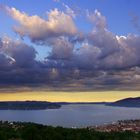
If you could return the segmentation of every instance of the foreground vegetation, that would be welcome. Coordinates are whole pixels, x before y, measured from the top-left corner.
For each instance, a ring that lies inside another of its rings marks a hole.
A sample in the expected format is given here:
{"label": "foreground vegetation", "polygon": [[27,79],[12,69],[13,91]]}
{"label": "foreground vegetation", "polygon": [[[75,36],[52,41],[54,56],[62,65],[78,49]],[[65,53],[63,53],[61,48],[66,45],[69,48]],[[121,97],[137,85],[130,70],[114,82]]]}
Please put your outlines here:
{"label": "foreground vegetation", "polygon": [[0,140],[140,140],[140,131],[139,133],[127,132],[112,132],[106,133],[108,132],[97,132],[92,129],[90,130],[85,128],[81,129],[64,128],[60,127],[56,127],[46,126],[30,123],[16,123],[0,122]]}

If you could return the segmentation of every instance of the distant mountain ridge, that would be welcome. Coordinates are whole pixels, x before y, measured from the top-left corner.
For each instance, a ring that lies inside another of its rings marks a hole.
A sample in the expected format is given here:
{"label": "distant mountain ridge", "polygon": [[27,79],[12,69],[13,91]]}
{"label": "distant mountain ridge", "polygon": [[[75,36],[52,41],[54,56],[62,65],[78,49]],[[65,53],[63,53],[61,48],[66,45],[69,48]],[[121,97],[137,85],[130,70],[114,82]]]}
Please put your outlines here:
{"label": "distant mountain ridge", "polygon": [[61,107],[62,105],[75,104],[104,104],[110,106],[127,107],[140,107],[140,97],[136,97],[138,98],[128,98],[116,101],[117,102],[55,102],[39,101],[0,101],[0,110],[35,110],[52,109],[57,109]]}
{"label": "distant mountain ridge", "polygon": [[5,102],[0,102],[0,110],[35,110],[50,109],[56,109],[61,107],[61,105],[57,103],[48,102],[44,101],[7,101]]}
{"label": "distant mountain ridge", "polygon": [[126,107],[140,107],[140,97],[135,97],[137,98],[129,98],[123,99],[112,103],[106,104],[112,106]]}

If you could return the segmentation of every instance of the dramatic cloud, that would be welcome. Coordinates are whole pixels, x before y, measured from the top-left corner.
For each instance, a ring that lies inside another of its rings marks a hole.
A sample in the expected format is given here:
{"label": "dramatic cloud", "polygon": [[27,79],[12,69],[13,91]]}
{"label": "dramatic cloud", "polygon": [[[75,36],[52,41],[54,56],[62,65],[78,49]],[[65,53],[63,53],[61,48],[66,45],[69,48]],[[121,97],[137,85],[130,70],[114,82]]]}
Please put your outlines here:
{"label": "dramatic cloud", "polygon": [[14,29],[14,31],[20,35],[22,37],[27,36],[34,42],[40,42],[48,40],[50,38],[62,36],[72,36],[76,34],[77,33],[77,29],[71,16],[62,12],[57,9],[52,10],[48,12],[47,13],[48,19],[46,20],[36,15],[30,16],[23,12],[21,12],[18,10],[14,8],[10,8],[6,6],[3,6],[3,9],[14,19],[19,23],[19,26],[15,26]]}
{"label": "dramatic cloud", "polygon": [[[0,47],[0,67],[2,67],[1,69],[0,76],[1,80],[0,83],[3,84],[12,84],[16,83],[18,84],[26,82],[28,83],[29,81],[31,82],[34,75],[33,70],[34,69],[37,67],[38,67],[38,63],[35,59],[36,55],[36,52],[34,48],[23,43],[24,42],[18,41],[14,41],[7,37],[5,37],[0,39],[1,40]],[[31,74],[32,72],[32,76]]]}
{"label": "dramatic cloud", "polygon": [[93,12],[95,13],[89,13],[91,12],[87,11],[87,16],[90,21],[95,24],[95,25],[97,29],[101,30],[105,29],[107,25],[106,20],[106,19],[97,9]]}
{"label": "dramatic cloud", "polygon": [[0,73],[0,77],[3,81],[11,83],[18,83],[46,85],[53,88],[65,87],[75,91],[76,89],[83,90],[91,90],[104,89],[108,90],[115,89],[132,89],[138,90],[140,82],[140,35],[130,34],[123,36],[115,34],[108,30],[107,25],[107,21],[106,17],[101,14],[98,10],[91,12],[87,11],[86,15],[88,19],[93,25],[93,29],[89,32],[85,33],[77,28],[75,22],[75,12],[66,5],[64,5],[66,9],[66,13],[58,10],[59,9],[50,10],[47,14],[47,19],[44,19],[36,15],[29,16],[29,15],[14,8],[10,8],[6,6],[2,8],[14,19],[19,23],[14,27],[14,31],[22,37],[28,37],[34,44],[39,46],[42,45],[51,48],[50,53],[46,55],[45,60],[40,62],[36,58],[36,51],[33,47],[26,44],[20,41],[13,41],[8,38],[0,38],[0,67],[2,71]]}
{"label": "dramatic cloud", "polygon": [[67,38],[61,37],[62,38],[57,38],[52,40],[51,45],[52,43],[52,51],[49,57],[49,58],[54,59],[70,59],[72,57],[73,51],[74,46],[72,42],[71,44],[70,40],[69,42]]}
{"label": "dramatic cloud", "polygon": [[9,38],[7,37],[3,37],[5,38],[1,39],[1,43],[0,52],[8,58],[12,60],[11,61],[10,64],[22,67],[30,66],[28,67],[32,66],[35,61],[36,53],[35,49],[32,47],[30,47],[23,43],[19,41],[13,41]]}

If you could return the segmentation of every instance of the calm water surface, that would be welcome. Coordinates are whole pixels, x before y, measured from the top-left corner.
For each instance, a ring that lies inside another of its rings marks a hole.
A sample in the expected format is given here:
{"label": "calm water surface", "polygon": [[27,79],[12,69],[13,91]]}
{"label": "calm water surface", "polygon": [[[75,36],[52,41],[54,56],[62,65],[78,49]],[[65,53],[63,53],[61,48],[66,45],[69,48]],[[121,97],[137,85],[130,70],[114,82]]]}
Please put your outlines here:
{"label": "calm water surface", "polygon": [[16,121],[33,122],[38,123],[55,126],[72,127],[84,127],[94,125],[98,125],[106,123],[110,123],[114,121],[120,120],[131,119],[140,119],[140,109],[138,108],[134,108],[116,107],[112,107],[103,105],[81,104],[75,104],[71,105],[63,105],[60,109],[40,110],[35,110],[29,111],[25,110],[25,111],[18,110],[12,111],[14,110],[0,110],[0,120]]}

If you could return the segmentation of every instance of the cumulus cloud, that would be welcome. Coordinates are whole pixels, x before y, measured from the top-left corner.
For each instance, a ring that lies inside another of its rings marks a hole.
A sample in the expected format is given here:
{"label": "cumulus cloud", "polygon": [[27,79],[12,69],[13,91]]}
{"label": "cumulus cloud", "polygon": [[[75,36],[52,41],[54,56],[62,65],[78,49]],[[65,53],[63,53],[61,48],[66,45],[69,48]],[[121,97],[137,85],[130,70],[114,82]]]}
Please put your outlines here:
{"label": "cumulus cloud", "polygon": [[[117,39],[119,44],[119,51],[114,53],[115,54],[110,55],[110,58],[108,57],[108,61],[105,62],[109,62],[112,66],[113,69],[113,67],[116,68],[126,68],[135,66],[139,66],[140,65],[139,60],[140,62],[140,58],[138,54],[140,51],[140,40],[139,42],[140,36],[130,34],[126,36],[122,36],[118,37],[117,35]],[[109,60],[110,59],[110,62]]]}
{"label": "cumulus cloud", "polygon": [[36,55],[36,51],[35,50],[32,46],[29,46],[18,40],[16,41],[14,41],[8,37],[4,37],[0,39],[0,68],[1,66],[0,79],[1,79],[0,84],[9,84],[7,85],[14,84],[27,83],[32,81],[33,83],[33,78],[36,79],[32,76],[35,76],[33,72],[34,69],[39,65],[37,61],[35,59]]}
{"label": "cumulus cloud", "polygon": [[87,16],[90,21],[95,24],[96,28],[100,30],[102,30],[106,28],[107,24],[106,22],[106,18],[96,9],[93,13],[90,13],[87,9]]}
{"label": "cumulus cloud", "polygon": [[0,40],[2,40],[1,43],[0,52],[2,53],[11,60],[10,64],[14,64],[15,65],[24,67],[27,66],[32,66],[35,61],[36,53],[35,49],[33,47],[29,47],[29,46],[25,44],[20,41],[14,41],[7,37],[5,37]]}
{"label": "cumulus cloud", "polygon": [[75,18],[76,16],[76,14],[73,9],[72,9],[67,5],[63,3],[63,5],[66,9],[66,13],[72,17]]}
{"label": "cumulus cloud", "polygon": [[51,43],[52,47],[52,50],[49,56],[50,59],[70,59],[72,57],[73,51],[74,46],[73,43],[72,43],[67,39],[69,38],[61,37],[59,38],[53,39]]}
{"label": "cumulus cloud", "polygon": [[88,38],[88,42],[86,46],[79,49],[80,55],[82,51],[83,52],[80,58],[84,58],[82,61],[84,62],[87,58],[86,65],[89,66],[87,65],[91,66],[92,63],[93,67],[93,68],[100,69],[115,69],[126,69],[135,66],[139,66],[140,64],[140,59],[139,55],[140,49],[140,36],[136,35],[130,34],[126,36],[116,36],[112,33],[106,30],[104,31],[99,31],[97,30],[89,34]]}
{"label": "cumulus cloud", "polygon": [[27,36],[34,42],[40,42],[50,39],[48,38],[63,36],[72,36],[76,34],[77,33],[77,29],[71,16],[57,9],[52,10],[46,13],[48,18],[47,20],[40,17],[36,15],[30,16],[29,15],[14,8],[9,8],[8,6],[4,6],[3,9],[14,19],[19,23],[19,26],[15,26],[14,29],[14,31],[23,37],[23,36]]}
{"label": "cumulus cloud", "polygon": [[[13,41],[8,38],[0,38],[0,66],[4,69],[0,76],[4,81],[10,81],[11,83],[15,83],[19,82],[24,83],[37,83],[46,84],[56,88],[60,86],[60,81],[62,86],[69,87],[74,90],[75,88],[90,90],[95,89],[129,89],[130,85],[134,87],[133,89],[139,89],[135,86],[140,83],[140,69],[139,71],[140,63],[140,36],[138,35],[130,34],[122,36],[115,34],[108,30],[107,25],[107,21],[106,17],[101,14],[98,10],[91,12],[87,11],[87,16],[93,25],[93,29],[87,33],[78,30],[76,26],[73,18],[75,17],[74,11],[66,5],[64,5],[66,9],[66,13],[58,10],[59,9],[50,10],[47,14],[47,19],[43,19],[37,15],[33,15],[31,16],[14,8],[10,8],[5,5],[3,9],[14,19],[18,22],[18,26],[14,26],[14,31],[22,37],[26,36],[34,43],[37,45],[39,43],[50,47],[51,49],[50,53],[46,54],[46,58],[41,62],[36,59],[36,51],[33,47],[26,44],[20,41]],[[8,72],[10,68],[11,72]],[[5,69],[8,71],[4,71]]]}
{"label": "cumulus cloud", "polygon": [[[90,54],[92,49],[94,48],[98,48],[98,54],[96,51],[97,49],[95,49],[94,53],[91,54],[91,56],[93,58],[92,55],[97,57],[94,59],[90,59],[95,61],[93,61],[94,66],[97,66],[94,68],[103,69],[125,69],[129,67],[138,66],[140,65],[139,61],[140,59],[138,54],[140,51],[140,43],[139,39],[140,37],[139,35],[129,34],[125,36],[120,36],[113,33],[108,30],[107,27],[106,18],[97,10],[95,10],[94,13],[90,14],[89,15],[89,11],[87,15],[88,17],[92,22],[95,26],[95,27],[91,33],[88,33],[87,39],[90,46],[92,46],[90,50],[88,51],[90,52],[87,56],[87,58],[90,57]],[[95,52],[96,54],[96,55],[94,54]]]}

